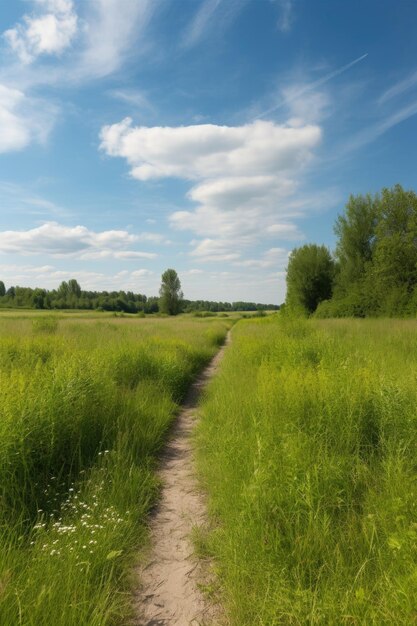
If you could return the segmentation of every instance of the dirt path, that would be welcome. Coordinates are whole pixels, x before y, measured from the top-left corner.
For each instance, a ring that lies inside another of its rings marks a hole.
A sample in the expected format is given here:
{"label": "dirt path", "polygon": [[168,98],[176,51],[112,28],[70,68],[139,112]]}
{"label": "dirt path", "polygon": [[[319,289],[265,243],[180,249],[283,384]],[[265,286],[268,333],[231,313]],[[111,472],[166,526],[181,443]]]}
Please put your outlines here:
{"label": "dirt path", "polygon": [[201,566],[193,555],[193,548],[190,536],[193,527],[201,525],[207,519],[203,498],[197,487],[193,469],[193,462],[190,436],[195,425],[197,405],[202,391],[215,372],[222,358],[225,346],[230,342],[230,330],[225,344],[190,389],[174,427],[171,438],[162,457],[159,475],[164,485],[160,502],[151,521],[151,536],[152,546],[148,563],[138,569],[140,588],[136,598],[135,605],[138,618],[137,624],[141,626],[189,626],[212,625],[214,618],[213,611],[198,588],[198,583],[202,576]]}

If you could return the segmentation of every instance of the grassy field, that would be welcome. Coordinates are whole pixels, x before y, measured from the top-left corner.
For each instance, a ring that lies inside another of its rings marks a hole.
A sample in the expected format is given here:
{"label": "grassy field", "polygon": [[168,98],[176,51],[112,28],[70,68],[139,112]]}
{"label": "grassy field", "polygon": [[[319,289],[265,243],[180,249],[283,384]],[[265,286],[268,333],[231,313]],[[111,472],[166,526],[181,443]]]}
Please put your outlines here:
{"label": "grassy field", "polygon": [[207,396],[196,441],[201,476],[209,494],[212,530],[198,539],[200,550],[214,556],[218,575],[218,593],[225,606],[227,623],[234,626],[259,626],[320,624],[403,625],[417,624],[417,327],[416,321],[379,320],[296,321],[274,318],[242,321],[232,330],[233,342]]}
{"label": "grassy field", "polygon": [[102,626],[128,622],[130,590],[127,574],[146,539],[145,517],[159,492],[154,474],[155,457],[163,442],[179,403],[191,381],[214,354],[224,339],[229,323],[225,320],[112,318],[101,315],[77,315],[25,314],[5,312],[0,319],[0,626]]}

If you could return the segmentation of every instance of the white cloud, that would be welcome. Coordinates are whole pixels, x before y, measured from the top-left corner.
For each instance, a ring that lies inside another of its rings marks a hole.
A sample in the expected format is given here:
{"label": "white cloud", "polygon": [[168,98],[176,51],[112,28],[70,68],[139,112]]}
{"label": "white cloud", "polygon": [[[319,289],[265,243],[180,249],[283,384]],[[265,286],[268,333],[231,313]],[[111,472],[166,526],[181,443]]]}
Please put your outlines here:
{"label": "white cloud", "polygon": [[116,89],[108,91],[108,95],[117,100],[121,101],[142,111],[150,112],[151,113],[155,113],[155,109],[149,99],[147,95],[141,91],[133,89]]}
{"label": "white cloud", "polygon": [[304,91],[306,85],[301,83],[293,84],[282,89],[282,97],[288,109],[291,119],[291,123],[295,126],[300,125],[302,126],[307,123],[317,123],[321,121],[327,116],[330,105],[330,99],[327,93],[323,91]]}
{"label": "white cloud", "polygon": [[144,31],[159,4],[158,0],[96,0],[92,3],[86,4],[87,10],[84,16],[84,30],[83,49],[77,59],[71,71],[72,78],[79,80],[84,80],[91,77],[97,78],[109,75],[118,69],[129,54],[137,54],[139,49],[144,46]]}
{"label": "white cloud", "polygon": [[321,130],[317,125],[281,125],[268,121],[259,121],[236,127],[207,124],[182,127],[133,127],[129,118],[119,123],[104,127],[101,132],[101,147],[107,154],[125,158],[130,165],[132,176],[142,181],[166,177],[177,177],[198,182],[188,192],[187,197],[197,205],[195,209],[173,212],[169,218],[172,227],[178,230],[190,230],[202,239],[193,242],[192,256],[201,261],[236,261],[253,246],[263,240],[299,240],[304,238],[291,219],[300,209],[292,204],[299,186],[298,179],[301,171],[313,159],[313,150],[320,144]]}
{"label": "white cloud", "polygon": [[141,269],[132,271],[124,270],[113,273],[74,269],[69,268],[64,270],[50,265],[37,266],[33,265],[0,264],[0,274],[7,287],[11,285],[19,285],[27,287],[39,287],[49,289],[57,288],[62,281],[76,278],[83,289],[92,291],[101,290],[123,290],[145,293],[149,295],[157,292],[157,282],[152,271]]}
{"label": "white cloud", "polygon": [[0,84],[0,153],[23,149],[33,141],[44,142],[46,139],[52,127],[56,113],[56,108],[52,105],[34,98],[28,98],[22,91]]}
{"label": "white cloud", "polygon": [[202,38],[214,16],[215,13],[222,1],[223,0],[205,0],[201,5],[192,20],[189,24],[184,34],[183,43],[183,47],[190,47],[194,45]]}
{"label": "white cloud", "polygon": [[225,30],[232,22],[245,5],[245,0],[203,0],[195,14],[184,31],[181,43],[182,47],[188,49],[198,44],[211,32],[214,27],[217,35]]}
{"label": "white cloud", "polygon": [[240,300],[268,303],[282,303],[285,297],[285,273],[281,271],[271,272],[263,268],[242,267],[244,268],[234,268],[230,271],[207,271],[196,274],[188,272],[179,273],[186,298],[191,299],[200,299],[232,302]]}
{"label": "white cloud", "polygon": [[246,259],[234,262],[233,265],[242,267],[253,268],[279,268],[284,269],[288,260],[288,250],[284,248],[272,248],[262,253],[259,258],[253,259]]}
{"label": "white cloud", "polygon": [[7,152],[13,150],[18,150],[24,148],[30,141],[30,130],[24,120],[18,113],[24,99],[24,94],[17,90],[9,88],[0,84],[0,152]]}
{"label": "white cloud", "polygon": [[282,32],[289,32],[292,26],[294,18],[293,9],[294,0],[276,0],[278,4],[281,13],[277,23],[278,29]]}
{"label": "white cloud", "polygon": [[77,18],[72,0],[34,0],[35,8],[35,13],[31,15],[24,15],[21,22],[11,29],[5,31],[4,37],[12,49],[18,56],[22,63],[27,64],[33,62],[39,55],[59,55],[70,46],[77,32]]}
{"label": "white cloud", "polygon": [[131,272],[131,276],[134,277],[142,277],[149,276],[153,275],[154,272],[150,270],[146,269],[141,269]]}
{"label": "white cloud", "polygon": [[268,204],[272,195],[274,199],[287,197],[296,191],[296,185],[293,180],[277,175],[266,175],[244,177],[221,177],[209,180],[192,188],[188,194],[188,197],[195,202],[216,207],[221,210],[227,210],[234,207],[246,208]]}
{"label": "white cloud", "polygon": [[101,260],[111,258],[120,260],[143,259],[153,259],[157,257],[157,253],[152,253],[140,251],[126,250],[128,251],[102,250],[97,251],[85,252],[81,254],[80,258],[84,260]]}
{"label": "white cloud", "polygon": [[392,128],[417,114],[417,100],[415,100],[410,103],[398,109],[383,119],[369,126],[364,130],[359,132],[351,137],[345,144],[342,151],[342,155],[358,149],[374,141]]}
{"label": "white cloud", "polygon": [[[26,14],[17,25],[3,33],[3,37],[17,57],[18,63],[8,64],[2,68],[3,80],[26,88],[44,85],[59,85],[71,83],[83,83],[90,80],[104,77],[116,72],[129,57],[135,57],[149,51],[151,47],[145,32],[149,21],[160,5],[160,0],[111,0],[94,0],[77,3],[78,15],[73,0],[30,0],[34,8],[30,15]],[[62,56],[65,51],[65,56],[59,65],[50,63],[46,66],[41,62],[44,56]],[[118,97],[129,97],[128,92],[118,91]],[[130,97],[138,96],[131,93]],[[71,46],[76,41],[77,46]]]}
{"label": "white cloud", "polygon": [[193,268],[184,273],[191,275],[200,275],[204,273],[204,271],[200,269],[194,268]]}
{"label": "white cloud", "polygon": [[417,84],[417,71],[414,72],[402,80],[393,85],[389,88],[382,94],[378,100],[378,104],[382,104],[391,99],[397,97],[410,89],[414,88]]}
{"label": "white cloud", "polygon": [[255,119],[263,118],[271,115],[281,108],[290,106],[294,101],[302,102],[302,99],[305,98],[305,94],[318,93],[318,88],[331,81],[335,78],[348,71],[353,67],[368,57],[368,53],[366,53],[352,61],[328,73],[315,81],[308,83],[303,83],[299,85],[294,89],[291,88],[287,95],[284,93],[282,98],[275,104],[262,112],[257,114]]}
{"label": "white cloud", "polygon": [[240,253],[234,252],[233,249],[234,248],[233,243],[228,240],[206,238],[199,242],[193,242],[196,244],[191,254],[194,257],[201,262],[208,262],[212,261],[217,262],[226,262],[235,260],[240,257]]}
{"label": "white cloud", "polygon": [[304,238],[304,236],[297,228],[296,224],[286,223],[275,223],[266,227],[266,232],[270,234],[279,236],[279,237],[288,241],[295,240],[300,240]]}
{"label": "white cloud", "polygon": [[67,227],[54,222],[47,222],[40,226],[26,231],[6,231],[0,232],[0,252],[5,253],[26,255],[45,254],[57,257],[75,256],[80,259],[114,258],[119,259],[146,258],[155,258],[155,253],[144,252],[128,249],[138,241],[139,237],[122,230],[115,230],[98,232],[92,231],[84,226]]}
{"label": "white cloud", "polygon": [[172,242],[169,240],[163,235],[159,233],[149,232],[144,232],[137,235],[137,239],[138,241],[149,242],[157,244],[169,244]]}
{"label": "white cloud", "polygon": [[320,127],[313,125],[308,125],[296,128],[267,121],[258,121],[238,127],[220,126],[210,124],[179,127],[132,127],[132,119],[126,118],[122,122],[103,127],[101,134],[101,148],[111,156],[125,157],[131,167],[132,177],[142,180],[167,177],[177,177],[191,179],[231,176],[255,176],[273,174],[303,166],[311,157],[311,150],[317,146],[321,137]]}

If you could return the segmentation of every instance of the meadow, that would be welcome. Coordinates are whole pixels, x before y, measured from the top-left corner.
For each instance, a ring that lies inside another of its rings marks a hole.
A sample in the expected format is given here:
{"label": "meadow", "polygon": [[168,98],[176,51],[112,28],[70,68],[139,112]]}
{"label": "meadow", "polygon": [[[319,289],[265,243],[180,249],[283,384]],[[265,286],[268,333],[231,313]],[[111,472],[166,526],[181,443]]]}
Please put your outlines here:
{"label": "meadow", "polygon": [[155,473],[156,457],[166,438],[181,401],[190,383],[213,356],[224,339],[231,322],[215,319],[172,318],[162,319],[129,317],[117,318],[99,314],[47,314],[4,312],[0,320],[0,626],[100,626],[129,623],[132,583],[128,576],[147,540],[146,517],[158,497],[159,485]]}
{"label": "meadow", "polygon": [[232,339],[219,374],[209,387],[196,437],[200,478],[209,495],[210,529],[195,536],[200,555],[213,557],[217,578],[208,589],[223,605],[228,626],[259,626],[321,624],[404,625],[417,624],[417,323],[412,320],[294,320],[278,315],[266,319],[241,321],[232,329]]}

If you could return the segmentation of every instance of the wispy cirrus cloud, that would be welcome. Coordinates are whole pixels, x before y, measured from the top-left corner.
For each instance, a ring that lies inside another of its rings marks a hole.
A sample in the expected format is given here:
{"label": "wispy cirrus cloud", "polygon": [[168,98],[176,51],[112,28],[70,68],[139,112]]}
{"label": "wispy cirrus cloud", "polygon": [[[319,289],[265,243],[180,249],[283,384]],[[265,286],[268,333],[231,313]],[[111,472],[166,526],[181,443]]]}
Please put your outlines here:
{"label": "wispy cirrus cloud", "polygon": [[[72,0],[28,0],[28,5],[32,10],[24,14],[20,21],[3,32],[2,38],[6,62],[0,63],[0,153],[23,149],[35,142],[45,142],[53,128],[62,106],[58,100],[38,96],[41,87],[56,87],[82,84],[90,80],[103,78],[117,71],[132,54],[138,55],[147,46],[145,33],[148,23],[159,6],[159,0],[123,0],[123,11],[118,0],[95,0],[91,2],[76,2]],[[138,98],[136,94],[116,90],[115,96],[124,99]]]}
{"label": "wispy cirrus cloud", "polygon": [[354,151],[376,140],[381,136],[394,127],[417,114],[417,100],[413,100],[412,102],[397,109],[378,121],[371,124],[366,128],[353,135],[349,140],[345,142],[343,149],[344,154]]}
{"label": "wispy cirrus cloud", "polygon": [[397,97],[401,95],[407,91],[413,88],[417,85],[417,71],[413,71],[412,73],[408,75],[405,79],[399,81],[390,87],[385,91],[381,95],[378,100],[378,104],[383,104],[392,99]]}
{"label": "wispy cirrus cloud", "polygon": [[247,0],[203,0],[196,12],[184,31],[182,36],[181,47],[185,49],[191,48],[199,43],[211,33],[214,28],[217,34],[224,31],[233,21],[246,4]]}
{"label": "wispy cirrus cloud", "polygon": [[291,29],[295,18],[294,13],[294,0],[273,0],[278,6],[280,11],[280,15],[276,25],[281,32],[285,33],[289,32]]}
{"label": "wispy cirrus cloud", "polygon": [[145,31],[153,15],[158,9],[160,4],[159,0],[123,0],[122,6],[119,0],[95,0],[95,3],[85,3],[82,17],[84,24],[84,35],[80,43],[80,50],[74,57],[69,68],[70,76],[74,80],[83,81],[92,78],[99,78],[110,75],[119,69],[133,51],[136,55],[146,47]]}
{"label": "wispy cirrus cloud", "polygon": [[0,84],[0,153],[20,150],[28,146],[33,141],[41,143],[45,142],[52,128],[57,112],[57,106],[39,98],[28,97],[20,90]]}
{"label": "wispy cirrus cloud", "polygon": [[11,213],[32,216],[47,216],[47,218],[56,217],[68,217],[72,214],[69,210],[42,196],[36,191],[30,188],[25,188],[24,186],[9,182],[0,180],[0,204]]}
{"label": "wispy cirrus cloud", "polygon": [[[44,85],[55,85],[79,83],[108,76],[117,71],[132,54],[139,55],[148,45],[146,30],[150,20],[161,4],[159,0],[123,0],[122,11],[119,0],[94,0],[94,2],[75,2],[71,0],[30,0],[33,10],[31,14],[25,14],[20,22],[3,33],[3,39],[16,58],[16,62],[4,65],[0,73],[0,81],[17,84],[23,89]],[[56,65],[49,63],[46,69],[42,59],[46,56],[62,57]],[[26,67],[31,64],[30,70]]]}
{"label": "wispy cirrus cloud", "polygon": [[365,53],[352,61],[326,74],[320,78],[314,81],[305,83],[298,86],[293,85],[282,92],[281,96],[276,104],[261,112],[255,115],[254,119],[256,120],[268,117],[273,113],[282,108],[287,107],[293,103],[299,101],[307,95],[305,94],[317,93],[318,88],[344,73],[368,57],[368,53]]}

